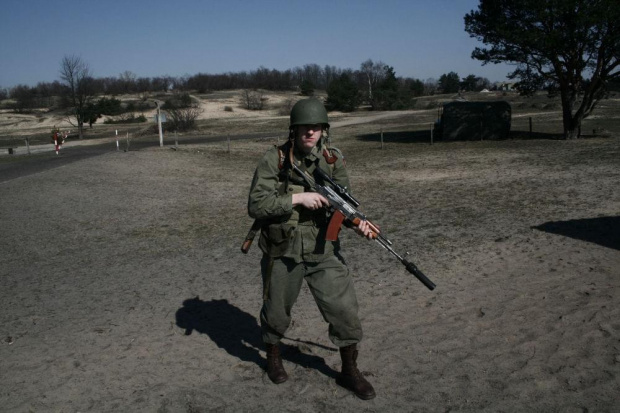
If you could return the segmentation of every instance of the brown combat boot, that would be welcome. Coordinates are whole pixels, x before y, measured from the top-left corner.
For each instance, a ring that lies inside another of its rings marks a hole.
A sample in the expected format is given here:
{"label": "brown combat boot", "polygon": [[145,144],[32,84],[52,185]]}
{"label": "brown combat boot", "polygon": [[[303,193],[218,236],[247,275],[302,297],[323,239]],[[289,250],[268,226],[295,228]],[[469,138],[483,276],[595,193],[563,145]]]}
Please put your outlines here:
{"label": "brown combat boot", "polygon": [[269,379],[274,383],[279,384],[284,382],[289,378],[283,366],[279,346],[278,344],[270,344],[266,343],[267,369],[266,368]]}
{"label": "brown combat boot", "polygon": [[373,386],[366,380],[358,369],[356,363],[358,352],[355,344],[340,348],[340,352],[342,360],[342,371],[337,380],[337,384],[354,392],[357,397],[364,400],[368,400],[374,398],[376,395]]}

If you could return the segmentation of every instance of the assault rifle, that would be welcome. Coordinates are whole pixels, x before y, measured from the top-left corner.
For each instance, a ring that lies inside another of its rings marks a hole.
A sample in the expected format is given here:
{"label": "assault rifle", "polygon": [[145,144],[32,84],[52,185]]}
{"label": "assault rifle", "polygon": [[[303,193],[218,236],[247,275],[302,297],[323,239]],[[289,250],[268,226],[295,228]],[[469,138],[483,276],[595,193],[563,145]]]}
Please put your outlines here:
{"label": "assault rifle", "polygon": [[342,225],[346,220],[356,226],[363,220],[367,221],[372,232],[371,237],[376,241],[385,249],[398,259],[405,267],[413,275],[429,289],[433,290],[436,285],[421,272],[414,263],[408,261],[396,252],[392,247],[392,242],[383,235],[378,227],[367,219],[365,215],[357,209],[360,204],[352,195],[348,193],[347,189],[336,183],[330,176],[317,166],[314,172],[319,181],[328,182],[332,187],[320,183],[308,174],[291,162],[293,170],[303,179],[310,189],[324,196],[329,202],[332,212],[332,216],[328,225],[326,240],[331,241],[336,241]]}

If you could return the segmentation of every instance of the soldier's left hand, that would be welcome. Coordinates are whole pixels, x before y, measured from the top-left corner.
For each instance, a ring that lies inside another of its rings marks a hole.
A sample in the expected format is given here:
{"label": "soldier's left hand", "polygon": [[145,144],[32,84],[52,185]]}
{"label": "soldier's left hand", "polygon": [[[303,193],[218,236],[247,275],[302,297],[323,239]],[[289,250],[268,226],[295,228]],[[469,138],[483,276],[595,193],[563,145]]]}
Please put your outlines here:
{"label": "soldier's left hand", "polygon": [[374,233],[370,227],[368,221],[364,220],[361,220],[358,225],[355,229],[358,234],[365,237],[369,239],[373,239],[375,238]]}

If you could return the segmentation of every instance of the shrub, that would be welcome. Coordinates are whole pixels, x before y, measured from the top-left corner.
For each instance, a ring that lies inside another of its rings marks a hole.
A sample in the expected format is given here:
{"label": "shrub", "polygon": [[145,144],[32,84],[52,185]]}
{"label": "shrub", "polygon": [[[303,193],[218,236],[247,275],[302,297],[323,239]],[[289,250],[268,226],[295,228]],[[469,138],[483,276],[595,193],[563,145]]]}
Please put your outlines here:
{"label": "shrub", "polygon": [[249,110],[262,110],[263,108],[265,99],[262,92],[259,90],[253,90],[245,89],[242,93],[242,102],[244,107]]}
{"label": "shrub", "polygon": [[162,105],[162,109],[169,110],[188,108],[194,106],[191,96],[187,93],[183,93],[170,98],[166,99],[164,104]]}
{"label": "shrub", "polygon": [[301,95],[306,96],[312,96],[314,95],[315,87],[314,83],[309,80],[303,80],[300,85],[300,89]]}
{"label": "shrub", "polygon": [[110,98],[102,97],[97,103],[97,109],[99,113],[103,115],[114,116],[123,113],[123,111],[120,100],[115,98]]}
{"label": "shrub", "polygon": [[344,72],[339,78],[333,80],[327,89],[328,97],[325,105],[328,110],[340,110],[344,112],[350,112],[356,109],[359,103],[359,90],[356,83]]}
{"label": "shrub", "polygon": [[196,120],[202,112],[202,110],[196,107],[190,107],[184,108],[167,109],[168,118],[165,126],[167,130],[172,130],[181,132],[197,128],[196,127]]}

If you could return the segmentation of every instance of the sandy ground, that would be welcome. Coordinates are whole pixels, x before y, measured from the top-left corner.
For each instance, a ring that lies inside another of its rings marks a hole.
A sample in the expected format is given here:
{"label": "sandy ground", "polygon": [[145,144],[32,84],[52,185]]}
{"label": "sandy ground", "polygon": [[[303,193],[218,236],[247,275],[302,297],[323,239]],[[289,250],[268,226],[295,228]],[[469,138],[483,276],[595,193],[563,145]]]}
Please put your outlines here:
{"label": "sandy ground", "polygon": [[[198,102],[199,113],[197,120],[222,119],[249,119],[253,118],[266,119],[280,116],[279,109],[288,99],[298,100],[303,97],[290,94],[265,94],[265,110],[259,111],[244,109],[242,102],[242,90],[237,91],[219,92],[213,95],[205,95],[201,97],[192,96],[195,102]],[[69,118],[60,110],[51,113],[46,110],[36,110],[32,113],[16,113],[8,109],[1,109],[0,114],[0,135],[26,136],[30,134],[45,131],[50,131],[55,126],[63,130],[78,131],[74,121]],[[143,115],[147,117],[148,121],[154,123],[154,117],[157,113],[155,109],[143,112],[136,112],[135,116]],[[136,95],[123,95],[122,100],[136,101],[140,97]],[[110,117],[102,116],[94,126],[99,127]],[[159,103],[163,105],[165,101],[158,99]],[[335,111],[332,115],[339,116]]]}
{"label": "sandy ground", "polygon": [[[290,102],[294,102],[305,97],[293,93],[264,94],[264,101],[265,109],[260,111],[244,109],[242,99],[243,91],[237,90],[197,96],[190,95],[198,105],[199,113],[197,117],[198,121],[251,121],[255,120],[260,121],[272,119],[284,119],[288,117],[282,115],[282,108],[292,106]],[[43,109],[33,111],[33,113],[16,113],[8,109],[0,109],[0,135],[10,139],[19,140],[20,146],[24,146],[21,139],[36,134],[49,134],[54,127],[71,133],[69,144],[77,139],[77,127],[74,120],[69,118],[60,110],[49,112]],[[360,123],[360,114],[331,111],[330,116],[332,127],[338,127],[356,124]],[[416,110],[377,112],[370,115],[363,112],[364,122],[398,117],[404,114],[413,114],[421,112]],[[114,128],[123,130],[125,125],[107,125],[103,123],[108,119],[115,119],[108,116],[103,116],[94,125],[95,130],[109,130],[110,136],[114,136]],[[147,123],[135,124],[142,127],[154,126],[155,122],[156,109],[148,111],[134,113],[135,116],[144,115],[147,119]],[[136,101],[140,97],[136,95],[123,95],[122,100]],[[92,134],[92,130],[86,125],[84,130],[86,134]],[[162,106],[165,102],[159,98],[159,102]],[[25,150],[24,147],[17,150]]]}
{"label": "sandy ground", "polygon": [[244,207],[254,166],[271,141],[236,143],[229,155],[224,144],[110,153],[0,184],[0,407],[6,412],[257,412],[395,411],[414,412],[482,411],[491,412],[618,412],[620,396],[620,138],[567,141],[547,140],[429,144],[388,143],[383,151],[375,141],[344,140],[337,145],[346,153],[352,184],[365,212],[382,227],[399,252],[410,251],[410,257],[438,286],[431,293],[377,245],[343,231],[344,254],[355,278],[365,335],[358,363],[379,394],[375,400],[362,401],[334,383],[340,363],[336,348],[327,338],[327,327],[304,286],[284,348],[285,366],[292,378],[282,385],[273,385],[266,376],[257,318],[262,301],[257,248],[244,255],[238,249],[251,223]]}

